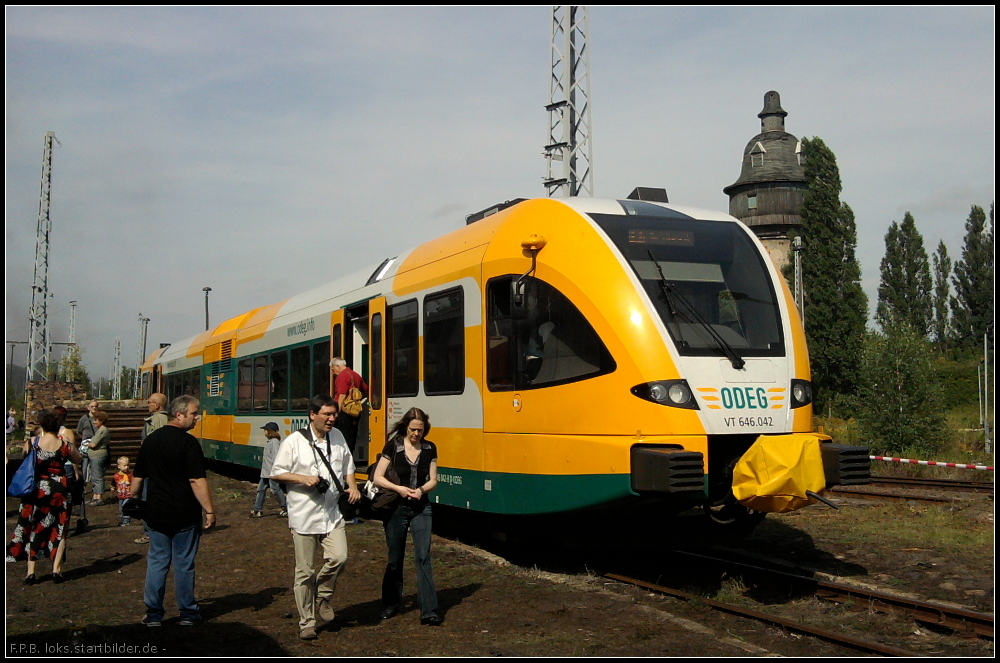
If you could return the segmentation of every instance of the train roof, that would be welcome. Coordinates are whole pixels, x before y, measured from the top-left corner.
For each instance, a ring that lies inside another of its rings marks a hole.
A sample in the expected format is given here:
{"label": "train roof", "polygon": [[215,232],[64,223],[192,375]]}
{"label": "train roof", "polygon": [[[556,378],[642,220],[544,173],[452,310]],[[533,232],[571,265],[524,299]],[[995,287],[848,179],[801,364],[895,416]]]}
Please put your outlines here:
{"label": "train roof", "polygon": [[721,212],[646,200],[571,197],[558,199],[518,199],[505,202],[468,217],[468,225],[426,242],[411,250],[366,267],[271,305],[260,307],[231,318],[213,328],[154,351],[146,359],[142,368],[195,356],[203,352],[206,346],[242,336],[261,334],[278,321],[298,320],[307,311],[335,299],[350,301],[350,293],[356,293],[358,301],[369,299],[370,292],[362,292],[369,286],[392,279],[405,264],[407,269],[412,269],[428,260],[435,260],[435,247],[439,247],[460,236],[478,236],[478,242],[488,243],[493,231],[486,228],[493,227],[507,215],[493,216],[501,211],[506,212],[522,204],[543,200],[560,203],[583,215],[600,214],[624,216],[635,215],[697,219],[701,220],[739,222],[734,217]]}

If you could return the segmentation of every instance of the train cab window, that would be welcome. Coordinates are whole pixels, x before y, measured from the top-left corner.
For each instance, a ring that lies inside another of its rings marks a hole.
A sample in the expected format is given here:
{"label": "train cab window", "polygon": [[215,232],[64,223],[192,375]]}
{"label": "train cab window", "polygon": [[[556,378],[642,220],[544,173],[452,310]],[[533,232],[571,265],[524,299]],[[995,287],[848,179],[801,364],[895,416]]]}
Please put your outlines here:
{"label": "train cab window", "polygon": [[427,296],[424,300],[424,391],[428,395],[460,394],[464,389],[465,379],[464,356],[464,338],[465,334],[463,292],[460,287],[445,292]]}
{"label": "train cab window", "polygon": [[417,299],[394,305],[388,308],[389,334],[387,345],[389,352],[387,370],[387,396],[417,396],[419,388],[419,324]]}
{"label": "train cab window", "polygon": [[[329,363],[331,359],[330,352],[330,341],[323,341],[313,345],[313,386],[311,391],[311,395],[330,393],[330,368]],[[339,328],[340,324],[335,327]]]}
{"label": "train cab window", "polygon": [[290,411],[295,412],[302,412],[307,411],[310,398],[310,388],[311,384],[310,375],[311,363],[310,346],[303,346],[290,350],[290,369],[289,373],[290,393]]}
{"label": "train cab window", "polygon": [[698,220],[660,207],[665,216],[653,217],[645,209],[637,216],[591,214],[631,266],[682,356],[726,356],[726,346],[741,356],[783,356],[785,352],[779,305],[766,256],[759,250],[745,226],[734,222]]}
{"label": "train cab window", "polygon": [[568,298],[549,284],[536,278],[529,278],[525,284],[524,316],[512,316],[511,285],[515,277],[502,277],[489,281],[488,290],[487,377],[489,388],[494,391],[548,387],[591,378],[615,371],[616,365],[605,345],[585,317]]}
{"label": "train cab window", "polygon": [[250,412],[252,408],[253,370],[253,361],[251,357],[238,361],[237,394],[237,408],[239,412]]}
{"label": "train cab window", "polygon": [[253,400],[253,408],[254,412],[266,412],[268,408],[269,382],[269,369],[267,356],[259,356],[254,359],[253,377],[254,375]]}
{"label": "train cab window", "polygon": [[270,412],[283,412],[288,410],[288,404],[289,376],[288,371],[288,355],[287,350],[271,353],[270,388]]}

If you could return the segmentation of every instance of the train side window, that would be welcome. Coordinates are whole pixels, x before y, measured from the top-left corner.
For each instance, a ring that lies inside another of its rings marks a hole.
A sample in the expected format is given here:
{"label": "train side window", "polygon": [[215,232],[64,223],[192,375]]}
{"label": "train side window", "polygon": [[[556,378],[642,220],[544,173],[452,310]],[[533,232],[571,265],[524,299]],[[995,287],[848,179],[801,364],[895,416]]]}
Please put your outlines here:
{"label": "train side window", "polygon": [[330,341],[323,341],[313,345],[313,387],[311,391],[311,395],[324,394],[330,394],[330,368],[329,363],[331,359],[330,352]]}
{"label": "train side window", "polygon": [[371,364],[369,398],[371,408],[377,410],[381,409],[382,356],[382,333],[382,313],[376,313],[372,316],[371,325]]}
{"label": "train side window", "polygon": [[388,326],[389,336],[387,346],[389,352],[387,366],[387,396],[417,396],[419,388],[419,325],[417,300],[416,299],[391,306],[388,311]]}
{"label": "train side window", "polygon": [[254,358],[254,377],[253,400],[253,410],[256,412],[266,412],[268,408],[269,382],[269,374],[268,357],[263,355]]}
{"label": "train side window", "polygon": [[252,408],[253,370],[253,362],[252,358],[247,358],[239,361],[238,366],[237,409],[241,412],[250,412]]}
{"label": "train side window", "polygon": [[289,387],[288,362],[288,355],[287,351],[279,351],[271,354],[270,388],[270,412],[283,412],[288,410],[288,391]]}
{"label": "train side window", "polygon": [[464,350],[465,331],[463,291],[460,287],[428,296],[424,300],[424,393],[430,395],[459,394],[463,392],[465,381]]}
{"label": "train side window", "polygon": [[200,369],[196,369],[182,372],[181,383],[181,394],[199,398]]}
{"label": "train side window", "polygon": [[513,320],[510,314],[510,297],[512,276],[490,281],[488,297],[488,385],[491,390],[527,389],[560,385],[614,372],[616,365],[610,353],[587,319],[568,298],[548,283],[536,278],[529,279],[526,284],[526,319]]}
{"label": "train side window", "polygon": [[515,389],[513,363],[515,343],[510,309],[511,299],[511,276],[491,280],[488,285],[487,302],[488,307],[487,356],[487,378],[488,386],[491,391],[506,391]]}
{"label": "train side window", "polygon": [[[342,342],[342,325],[338,323],[334,325],[332,333],[332,350],[333,352],[332,357],[343,357]],[[326,391],[321,393],[327,393]]]}
{"label": "train side window", "polygon": [[310,398],[310,388],[311,384],[310,375],[311,363],[310,346],[303,346],[290,350],[290,369],[289,373],[290,391],[290,410],[294,412],[307,411]]}

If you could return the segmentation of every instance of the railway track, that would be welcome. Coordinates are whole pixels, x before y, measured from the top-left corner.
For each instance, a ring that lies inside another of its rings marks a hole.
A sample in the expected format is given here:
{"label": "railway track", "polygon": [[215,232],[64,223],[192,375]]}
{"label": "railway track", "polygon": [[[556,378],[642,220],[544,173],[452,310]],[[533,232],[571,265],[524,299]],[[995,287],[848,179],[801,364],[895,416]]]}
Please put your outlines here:
{"label": "railway track", "polygon": [[[860,486],[836,486],[830,490],[837,494],[865,499],[900,500],[912,500],[943,503],[956,502],[956,497],[942,497],[939,493],[948,493],[969,492],[993,495],[993,482],[941,479],[893,477],[872,477],[871,483]],[[925,493],[911,493],[910,490],[937,491],[939,495],[929,495]],[[877,488],[892,489],[903,489],[902,492],[887,492]]]}
{"label": "railway track", "polygon": [[913,652],[875,642],[855,638],[828,630],[814,627],[797,621],[747,609],[736,605],[722,602],[619,574],[607,573],[603,577],[685,600],[695,600],[716,610],[751,619],[794,632],[804,634],[856,651],[891,656],[909,657],[915,655]]}
{"label": "railway track", "polygon": [[870,485],[888,487],[919,488],[926,488],[938,490],[983,493],[993,494],[995,482],[947,479],[940,479],[909,477],[897,477],[873,476]]}
{"label": "railway track", "polygon": [[675,554],[697,559],[722,566],[727,569],[753,574],[759,578],[778,580],[811,586],[815,595],[819,598],[840,603],[850,600],[863,601],[866,605],[875,609],[909,615],[917,622],[950,629],[964,635],[973,635],[992,640],[994,631],[994,614],[974,611],[936,602],[921,601],[883,592],[820,579],[811,576],[809,571],[801,570],[787,571],[769,568],[720,555],[712,555],[677,550]]}
{"label": "railway track", "polygon": [[[806,588],[817,598],[842,604],[850,602],[879,613],[892,613],[908,616],[919,624],[965,637],[975,637],[994,640],[994,615],[940,603],[919,600],[888,593],[820,579],[792,570],[784,571],[726,557],[723,553],[711,555],[686,551],[674,551],[674,555],[685,558],[690,561],[717,566],[732,574],[738,574],[771,583],[784,583]],[[804,634],[860,652],[892,656],[913,656],[913,652],[817,627],[794,620],[703,597],[661,585],[615,573],[607,573],[604,577],[686,600],[696,600],[717,610],[762,622],[791,631]]]}

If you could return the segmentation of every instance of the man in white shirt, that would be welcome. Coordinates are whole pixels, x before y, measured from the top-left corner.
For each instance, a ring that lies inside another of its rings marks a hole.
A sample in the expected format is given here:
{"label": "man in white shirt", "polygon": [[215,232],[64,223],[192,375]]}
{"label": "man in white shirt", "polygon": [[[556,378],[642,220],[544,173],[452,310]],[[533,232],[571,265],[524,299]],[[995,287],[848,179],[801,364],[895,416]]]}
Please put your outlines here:
{"label": "man in white shirt", "polygon": [[[334,612],[330,602],[335,590],[336,581],[348,558],[345,521],[338,507],[338,484],[348,492],[350,503],[356,503],[361,499],[354,475],[355,469],[351,453],[343,436],[334,426],[338,412],[336,401],[330,395],[320,394],[312,399],[309,406],[310,426],[287,437],[281,444],[273,465],[271,478],[288,486],[287,507],[295,554],[295,570],[293,590],[300,617],[300,638],[306,640],[316,639],[316,614],[325,621],[333,621]],[[313,567],[317,546],[322,548],[324,564],[318,571]]]}

